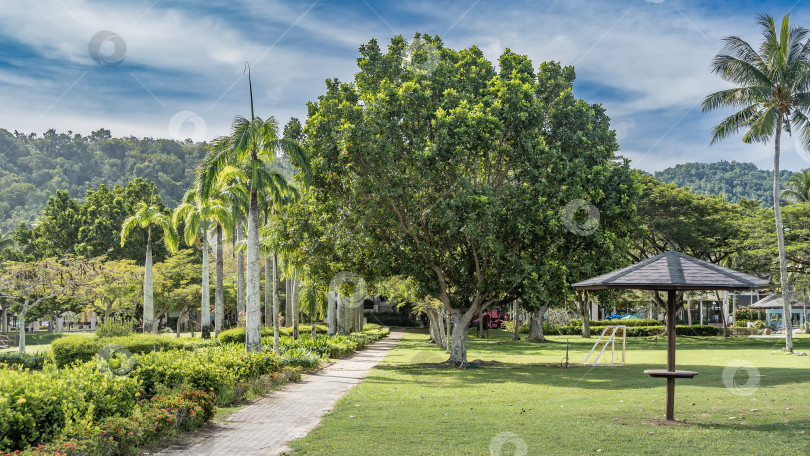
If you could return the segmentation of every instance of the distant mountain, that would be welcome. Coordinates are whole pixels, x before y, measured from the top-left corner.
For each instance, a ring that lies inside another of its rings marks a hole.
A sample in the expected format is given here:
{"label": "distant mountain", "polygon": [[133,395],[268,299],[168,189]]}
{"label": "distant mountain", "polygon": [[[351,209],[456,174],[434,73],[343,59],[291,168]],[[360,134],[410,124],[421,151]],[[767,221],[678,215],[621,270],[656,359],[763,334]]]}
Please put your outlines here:
{"label": "distant mountain", "polygon": [[[195,170],[206,152],[204,143],[183,142],[167,139],[112,138],[109,130],[101,129],[87,136],[50,130],[42,135],[15,133],[0,128],[0,233],[10,232],[21,222],[31,223],[41,214],[50,196],[58,190],[67,190],[71,197],[83,200],[86,191],[104,184],[111,188],[117,185],[125,185],[137,177],[154,182],[164,203],[170,207],[175,207],[192,184],[195,177]],[[288,179],[294,170],[286,157],[281,157],[273,164]]]}
{"label": "distant mountain", "polygon": [[[759,169],[752,163],[742,163],[734,161],[721,161],[713,163],[690,163],[680,164],[655,173],[654,177],[660,181],[690,188],[694,192],[708,194],[723,195],[729,202],[737,202],[742,198],[759,200],[764,207],[769,207],[773,205],[773,172]],[[783,169],[779,175],[784,182],[794,172]]]}

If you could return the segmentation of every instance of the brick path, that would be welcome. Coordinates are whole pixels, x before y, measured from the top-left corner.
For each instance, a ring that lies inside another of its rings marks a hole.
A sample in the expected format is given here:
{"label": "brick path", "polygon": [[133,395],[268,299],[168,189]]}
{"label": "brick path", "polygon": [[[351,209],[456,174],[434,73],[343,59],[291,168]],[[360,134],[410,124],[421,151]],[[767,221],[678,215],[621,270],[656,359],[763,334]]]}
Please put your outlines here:
{"label": "brick path", "polygon": [[334,404],[365,377],[368,373],[402,337],[402,331],[392,331],[388,337],[345,359],[341,360],[300,382],[273,393],[231,415],[225,423],[211,423],[182,444],[177,444],[153,454],[161,456],[168,456],[277,455],[290,449],[285,444],[304,436],[318,425],[322,416],[331,410]]}

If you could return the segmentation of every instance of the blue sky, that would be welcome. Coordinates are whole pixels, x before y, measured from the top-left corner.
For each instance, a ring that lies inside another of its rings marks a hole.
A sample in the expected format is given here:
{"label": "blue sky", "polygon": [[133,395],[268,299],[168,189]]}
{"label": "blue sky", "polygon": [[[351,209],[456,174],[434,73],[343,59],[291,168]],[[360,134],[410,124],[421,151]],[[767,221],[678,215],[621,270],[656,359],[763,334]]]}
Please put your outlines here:
{"label": "blue sky", "polygon": [[[3,0],[0,19],[0,128],[41,133],[50,128],[84,134],[103,127],[111,130],[114,136],[169,137],[208,140],[226,133],[234,114],[248,115],[247,82],[243,72],[245,60],[252,63],[257,115],[274,115],[282,124],[293,116],[306,119],[306,103],[324,92],[324,79],[351,80],[356,70],[357,48],[373,37],[385,44],[397,33],[409,39],[417,32],[440,35],[447,47],[460,48],[478,45],[492,62],[507,48],[530,57],[536,66],[549,59],[576,67],[575,93],[589,102],[604,104],[617,134],[622,154],[632,160],[633,167],[653,171],[688,161],[749,160],[764,169],[772,169],[772,145],[745,145],[738,137],[709,147],[711,129],[727,112],[700,113],[700,100],[707,94],[728,85],[709,71],[710,60],[721,48],[721,38],[734,34],[756,44],[761,38],[753,20],[758,12],[780,17],[789,10],[794,22],[810,27],[810,0],[713,2],[686,0],[617,0],[506,2],[490,0],[431,1],[340,1],[138,0],[101,2],[86,0],[37,0],[35,10],[29,0]],[[810,167],[810,157],[796,149],[788,137],[783,148],[783,167],[796,170]],[[91,41],[99,45],[95,61],[89,48]]]}

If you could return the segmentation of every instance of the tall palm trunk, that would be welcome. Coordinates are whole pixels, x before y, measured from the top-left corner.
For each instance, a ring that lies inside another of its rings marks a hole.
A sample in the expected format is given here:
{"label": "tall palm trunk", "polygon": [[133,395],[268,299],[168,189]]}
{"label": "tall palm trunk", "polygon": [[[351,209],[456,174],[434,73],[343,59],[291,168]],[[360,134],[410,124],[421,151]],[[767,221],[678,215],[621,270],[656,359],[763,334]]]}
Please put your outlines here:
{"label": "tall palm trunk", "polygon": [[285,320],[284,327],[292,327],[292,286],[290,278],[285,278]]}
{"label": "tall palm trunk", "polygon": [[204,219],[202,234],[203,239],[202,246],[203,253],[202,266],[201,303],[201,335],[203,339],[210,339],[210,293],[209,280],[210,276],[209,253],[209,249],[207,233],[208,225]]}
{"label": "tall palm trunk", "polygon": [[278,280],[277,270],[278,256],[274,251],[273,256],[273,277],[272,281],[273,293],[273,332],[274,330],[273,347],[274,353],[279,354],[279,311],[278,288],[277,290]]}
{"label": "tall palm trunk", "polygon": [[153,277],[152,254],[151,241],[152,227],[150,223],[148,227],[148,233],[144,273],[143,302],[143,333],[157,333],[157,328],[154,322],[154,307],[153,284]]}
{"label": "tall palm trunk", "polygon": [[[244,250],[239,250],[236,255],[237,267],[237,313],[241,318],[241,315],[245,310],[246,305],[245,300],[245,259]],[[237,222],[236,229],[236,243],[238,243],[244,239],[244,230],[243,223],[240,216],[240,218]]]}
{"label": "tall palm trunk", "polygon": [[272,269],[272,259],[270,255],[265,256],[264,279],[265,283],[264,290],[264,310],[265,322],[264,324],[267,328],[272,326],[272,274],[271,267]]}
{"label": "tall palm trunk", "polygon": [[297,267],[294,271],[292,282],[292,306],[291,304],[292,312],[292,317],[293,339],[296,340],[299,338],[299,300],[300,298],[299,293],[298,272]]}
{"label": "tall palm trunk", "polygon": [[260,313],[261,305],[259,295],[260,282],[259,277],[259,242],[258,203],[257,192],[254,188],[251,193],[248,217],[247,242],[246,306],[246,351],[261,351],[261,320]]}
{"label": "tall palm trunk", "polygon": [[783,226],[780,201],[780,179],[779,172],[780,144],[782,124],[782,116],[781,113],[777,120],[775,136],[774,171],[774,181],[773,185],[774,207],[777,234],[780,268],[780,282],[784,302],[783,309],[783,320],[785,325],[786,341],[785,351],[793,353],[793,343],[791,319],[792,315],[789,292],[788,279],[786,265],[786,257]]}
{"label": "tall palm trunk", "polygon": [[224,270],[223,247],[223,239],[222,226],[218,223],[216,228],[217,236],[216,263],[215,305],[215,332],[217,336],[223,331],[224,319]]}

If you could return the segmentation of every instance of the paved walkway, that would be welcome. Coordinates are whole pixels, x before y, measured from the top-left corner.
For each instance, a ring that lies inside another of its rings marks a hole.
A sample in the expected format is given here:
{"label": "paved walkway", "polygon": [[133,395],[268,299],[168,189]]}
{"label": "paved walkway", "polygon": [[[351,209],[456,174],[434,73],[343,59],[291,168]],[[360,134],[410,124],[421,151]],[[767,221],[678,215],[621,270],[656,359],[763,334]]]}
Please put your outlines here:
{"label": "paved walkway", "polygon": [[318,425],[322,416],[331,410],[336,401],[345,395],[367,375],[369,371],[383,359],[387,353],[402,337],[402,331],[392,331],[388,337],[345,359],[341,360],[298,383],[292,384],[240,410],[228,418],[227,422],[210,424],[188,439],[187,443],[174,445],[154,454],[164,456],[264,455],[277,455],[290,449],[285,444],[304,436]]}

